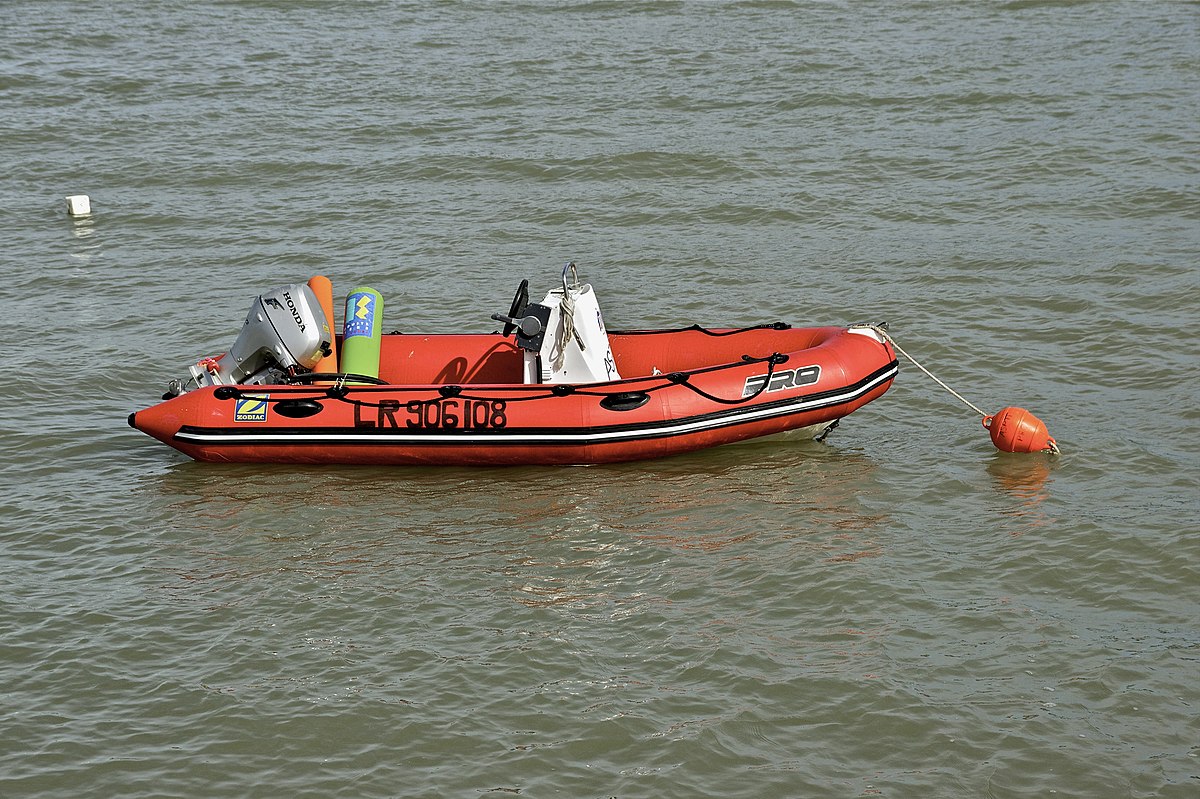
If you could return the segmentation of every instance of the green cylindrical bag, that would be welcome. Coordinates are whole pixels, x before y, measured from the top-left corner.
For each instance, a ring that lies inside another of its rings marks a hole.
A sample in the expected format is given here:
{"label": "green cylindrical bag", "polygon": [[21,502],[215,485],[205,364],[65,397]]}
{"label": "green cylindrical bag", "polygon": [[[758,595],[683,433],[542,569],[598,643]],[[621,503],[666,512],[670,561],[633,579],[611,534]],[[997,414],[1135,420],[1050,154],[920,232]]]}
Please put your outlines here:
{"label": "green cylindrical bag", "polygon": [[370,287],[357,287],[347,296],[344,323],[340,365],[342,372],[378,378],[379,370],[382,328],[383,299],[380,293]]}

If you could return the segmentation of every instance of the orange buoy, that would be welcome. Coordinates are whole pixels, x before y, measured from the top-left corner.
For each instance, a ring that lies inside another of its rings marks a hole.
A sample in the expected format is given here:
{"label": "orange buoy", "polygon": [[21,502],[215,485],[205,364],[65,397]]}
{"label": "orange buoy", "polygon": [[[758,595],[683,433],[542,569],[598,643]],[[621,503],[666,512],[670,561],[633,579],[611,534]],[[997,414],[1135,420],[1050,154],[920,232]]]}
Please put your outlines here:
{"label": "orange buoy", "polygon": [[988,430],[993,443],[999,450],[1014,453],[1047,452],[1057,454],[1059,450],[1055,440],[1050,436],[1044,423],[1025,408],[1007,407],[993,415],[985,417],[982,421],[984,427]]}

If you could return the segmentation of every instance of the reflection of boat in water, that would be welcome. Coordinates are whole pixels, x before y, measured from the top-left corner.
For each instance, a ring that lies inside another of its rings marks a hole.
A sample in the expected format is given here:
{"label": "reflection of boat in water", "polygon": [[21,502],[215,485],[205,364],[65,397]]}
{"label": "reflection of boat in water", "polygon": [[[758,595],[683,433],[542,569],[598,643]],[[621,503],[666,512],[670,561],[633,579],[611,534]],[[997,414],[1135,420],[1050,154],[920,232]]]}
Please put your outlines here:
{"label": "reflection of boat in water", "polygon": [[[887,339],[871,326],[794,328],[781,322],[745,328],[606,331],[592,286],[567,280],[575,265],[567,264],[560,288],[551,289],[540,303],[530,303],[524,281],[507,314],[492,316],[506,325],[504,331],[487,334],[381,334],[382,298],[369,288],[350,293],[343,336],[333,336],[332,297],[318,297],[311,285],[289,285],[257,298],[230,353],[192,366],[187,381],[174,381],[163,402],[130,415],[128,423],[193,458],[208,461],[307,463],[483,465],[605,463],[653,458],[798,430],[817,435],[888,390],[899,368]],[[341,371],[330,372],[320,364],[340,348]]]}

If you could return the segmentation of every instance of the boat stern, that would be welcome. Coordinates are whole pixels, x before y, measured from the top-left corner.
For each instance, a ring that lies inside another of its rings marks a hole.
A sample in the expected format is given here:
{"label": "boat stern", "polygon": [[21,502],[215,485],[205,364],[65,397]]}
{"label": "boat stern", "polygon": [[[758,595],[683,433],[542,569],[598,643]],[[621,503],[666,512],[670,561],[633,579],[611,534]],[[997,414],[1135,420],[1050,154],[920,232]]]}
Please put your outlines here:
{"label": "boat stern", "polygon": [[214,408],[213,388],[192,391],[163,401],[144,409],[130,413],[127,418],[129,426],[154,438],[194,458],[202,459],[199,454],[176,438],[183,426],[210,423],[215,414],[219,416],[219,411]]}

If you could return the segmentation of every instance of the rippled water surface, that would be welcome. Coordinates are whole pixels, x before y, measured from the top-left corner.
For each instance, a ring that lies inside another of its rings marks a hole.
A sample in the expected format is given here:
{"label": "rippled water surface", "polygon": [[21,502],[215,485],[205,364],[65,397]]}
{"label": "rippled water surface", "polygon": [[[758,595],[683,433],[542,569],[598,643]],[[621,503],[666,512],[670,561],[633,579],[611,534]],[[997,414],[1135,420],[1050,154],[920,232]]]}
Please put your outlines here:
{"label": "rippled water surface", "polygon": [[[1200,792],[1200,417],[1195,392],[1200,246],[1200,12],[1193,2],[596,2],[592,3],[308,2],[87,3],[11,0],[0,6],[0,298],[15,327],[0,382],[0,449],[3,453],[0,796],[99,796],[1034,797],[1191,797]],[[489,332],[522,277],[544,292],[569,258],[597,288],[610,327],[886,321],[903,347],[977,405],[1023,405],[1048,422],[1062,457],[997,454],[973,413],[910,366],[886,396],[847,419],[827,442],[758,443],[635,465],[568,469],[375,469],[220,466],[192,463],[124,424],[199,356],[227,348],[257,293],[322,272],[342,291],[366,282],[385,293],[387,329]],[[90,194],[94,214],[68,218],[63,196]]]}

